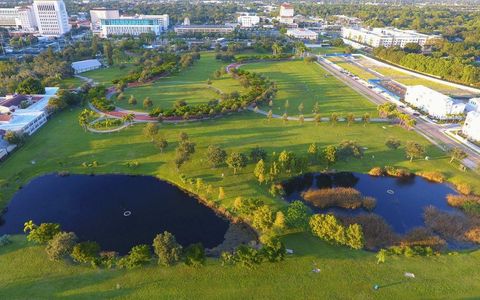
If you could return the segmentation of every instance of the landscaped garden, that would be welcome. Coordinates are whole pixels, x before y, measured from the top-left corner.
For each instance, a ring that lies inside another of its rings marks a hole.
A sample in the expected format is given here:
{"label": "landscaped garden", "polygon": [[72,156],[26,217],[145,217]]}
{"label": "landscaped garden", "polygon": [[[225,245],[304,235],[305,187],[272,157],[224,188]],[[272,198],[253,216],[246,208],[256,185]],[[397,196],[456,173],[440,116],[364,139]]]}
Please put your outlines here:
{"label": "landscaped garden", "polygon": [[[126,174],[155,176],[173,183],[185,190],[199,196],[203,202],[225,216],[244,219],[261,234],[278,236],[288,249],[294,250],[284,260],[274,263],[267,260],[249,261],[240,255],[233,258],[222,255],[222,263],[217,259],[209,259],[201,267],[179,264],[169,267],[148,265],[131,270],[98,268],[59,261],[49,262],[51,251],[40,245],[25,242],[25,236],[14,236],[10,245],[0,246],[0,263],[3,267],[0,277],[0,294],[15,298],[70,297],[80,298],[131,297],[155,297],[170,298],[211,297],[240,298],[262,297],[345,298],[397,298],[410,297],[437,298],[474,297],[480,293],[478,264],[480,260],[480,251],[445,252],[437,255],[404,246],[392,249],[382,255],[355,249],[363,248],[362,241],[353,239],[357,224],[343,225],[316,215],[307,224],[297,225],[298,217],[307,222],[306,216],[295,216],[293,207],[298,205],[283,200],[277,182],[302,174],[330,170],[366,173],[378,166],[378,174],[409,172],[415,173],[436,171],[447,182],[467,185],[476,193],[480,193],[480,179],[473,171],[461,171],[449,156],[414,132],[388,123],[323,122],[319,123],[270,119],[254,112],[232,110],[222,118],[174,124],[136,124],[118,132],[103,134],[88,133],[79,124],[79,115],[84,108],[77,107],[57,114],[0,166],[0,206],[4,207],[18,190],[35,177],[46,174]],[[311,115],[315,106],[322,116],[354,114],[359,117],[366,113],[377,115],[375,106],[331,76],[317,64],[297,60],[284,62],[263,62],[248,64],[240,68],[260,74],[277,84],[278,90],[272,104],[262,106],[278,114]],[[207,103],[210,90],[206,80],[223,92],[243,91],[238,81],[226,73],[214,79],[212,74],[227,64],[215,60],[211,54],[202,53],[200,59],[178,73],[145,85],[125,89],[125,95],[135,95],[141,104],[143,96],[149,97],[155,106],[169,108],[179,99],[193,105]],[[91,72],[88,76],[106,84],[125,75],[125,71],[113,68]],[[347,232],[341,237],[322,231],[326,222],[333,222],[337,228]],[[208,94],[195,93],[195,87],[205,85]],[[414,273],[417,278],[405,278],[404,272]],[[374,290],[373,285],[380,285],[380,290]]]}

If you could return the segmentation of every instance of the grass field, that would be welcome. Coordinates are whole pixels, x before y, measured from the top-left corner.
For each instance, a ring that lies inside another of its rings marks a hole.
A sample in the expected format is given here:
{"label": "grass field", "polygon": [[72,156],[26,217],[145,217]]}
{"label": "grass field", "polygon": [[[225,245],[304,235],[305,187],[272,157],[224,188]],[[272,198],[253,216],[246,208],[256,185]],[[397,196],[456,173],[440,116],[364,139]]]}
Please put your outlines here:
{"label": "grass field", "polygon": [[67,78],[62,80],[60,83],[60,88],[72,89],[80,86],[85,82],[80,79],[75,77],[70,77],[72,78]]}
{"label": "grass field", "polygon": [[324,54],[340,53],[344,53],[345,51],[345,49],[341,47],[321,47],[319,48],[309,48],[309,52],[315,54],[319,55]]}
{"label": "grass field", "polygon": [[[149,109],[143,108],[142,103],[147,96],[152,100],[154,107],[170,108],[178,100],[183,100],[192,105],[203,103],[213,100],[219,99],[219,95],[215,92],[215,88],[226,93],[234,91],[244,91],[238,83],[229,76],[225,75],[218,79],[213,79],[213,75],[214,71],[226,66],[226,63],[216,60],[213,52],[202,52],[200,60],[194,63],[194,65],[185,70],[179,71],[181,72],[139,87],[127,89],[124,93],[127,99],[123,101],[118,101],[117,105],[123,108],[141,111],[148,111]],[[134,95],[137,99],[138,105],[131,105],[126,102],[130,95]],[[208,78],[212,80],[211,88],[207,84]]]}
{"label": "grass field", "polygon": [[[290,122],[285,125],[279,120],[268,122],[265,117],[251,112],[245,112],[213,120],[194,123],[160,124],[160,133],[170,144],[162,154],[142,134],[143,125],[135,125],[119,132],[108,134],[96,134],[85,132],[78,124],[79,107],[56,114],[19,149],[0,164],[0,208],[4,207],[18,189],[36,176],[61,171],[82,174],[105,174],[114,173],[151,175],[165,179],[193,192],[195,188],[180,181],[180,172],[190,178],[202,178],[205,183],[213,186],[215,191],[223,186],[226,196],[220,204],[229,209],[237,196],[259,198],[272,207],[284,207],[286,202],[269,194],[267,186],[259,186],[253,175],[253,163],[233,176],[233,171],[225,167],[213,169],[206,164],[205,156],[207,145],[216,144],[230,152],[237,151],[247,152],[258,145],[269,153],[290,150],[298,154],[305,154],[309,145],[314,142],[321,147],[338,143],[344,139],[354,140],[367,149],[363,158],[337,162],[333,167],[337,170],[365,172],[375,166],[390,165],[409,168],[413,171],[440,171],[452,182],[468,182],[480,194],[480,178],[472,173],[459,171],[440,150],[414,132],[384,124],[369,124],[337,125]],[[307,299],[330,298],[337,299],[474,298],[480,295],[479,271],[480,251],[426,258],[388,258],[385,264],[377,265],[374,254],[328,245],[304,232],[283,237],[287,247],[295,250],[295,255],[283,262],[274,264],[266,263],[252,270],[235,267],[222,267],[218,261],[209,260],[207,266],[197,269],[181,265],[170,268],[151,266],[134,270],[98,270],[62,262],[47,261],[43,248],[26,243],[24,237],[16,236],[12,245],[0,247],[0,298],[13,299],[41,299],[64,298],[81,299],[104,298],[153,298],[176,299],[207,298],[246,299],[254,298]],[[275,105],[283,112],[283,103],[288,98],[290,102],[290,111],[295,111],[302,100],[308,113],[316,98],[321,104],[322,114],[337,112],[352,112],[358,114],[376,109],[369,102],[331,77],[325,77],[325,72],[318,65],[295,61],[290,62],[260,63],[244,66],[249,69],[264,73],[278,83],[279,91]],[[403,146],[396,150],[390,150],[383,144],[388,137],[394,137],[404,142],[410,140],[417,141],[426,147],[431,160],[417,160],[412,163],[406,159]],[[177,172],[173,160],[180,132],[187,132],[197,147],[192,159]],[[218,88],[235,89],[228,77],[213,81]],[[210,74],[218,67],[207,66],[190,70],[200,76]],[[193,81],[189,72],[181,72],[176,80]],[[95,168],[82,167],[82,162],[98,161],[99,166]],[[311,172],[323,170],[326,166],[321,163],[310,167]],[[133,170],[125,164],[131,161],[138,161],[140,165]],[[406,280],[403,272],[414,272],[417,278]],[[320,274],[311,273],[312,268],[321,268]],[[377,292],[372,289],[375,283],[382,287]],[[110,71],[110,79],[119,76]]]}
{"label": "grass field", "polygon": [[129,71],[134,67],[130,64],[124,64],[122,65],[115,65],[111,67],[85,72],[80,75],[93,79],[96,82],[100,84],[104,85],[108,87],[114,84],[111,82],[115,79],[119,79],[127,75]]}
{"label": "grass field", "polygon": [[320,115],[327,116],[334,112],[341,113],[353,113],[358,116],[360,116],[367,112],[373,115],[377,113],[374,105],[362,96],[357,93],[329,74],[318,65],[301,61],[287,61],[289,62],[259,63],[253,63],[241,67],[244,69],[261,73],[277,83],[278,87],[278,92],[272,108],[273,112],[277,114],[283,114],[285,111],[285,101],[289,100],[288,114],[292,116],[299,114],[298,107],[300,103],[304,103],[304,115],[312,115],[312,110],[314,105],[318,101],[320,105]]}

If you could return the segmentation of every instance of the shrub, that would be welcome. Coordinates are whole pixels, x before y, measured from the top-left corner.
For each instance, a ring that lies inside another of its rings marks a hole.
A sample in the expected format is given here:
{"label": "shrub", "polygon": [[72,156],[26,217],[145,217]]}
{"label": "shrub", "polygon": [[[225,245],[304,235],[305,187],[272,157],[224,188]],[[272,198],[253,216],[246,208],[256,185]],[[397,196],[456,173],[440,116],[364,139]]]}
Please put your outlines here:
{"label": "shrub", "polygon": [[253,213],[252,224],[254,227],[259,229],[263,231],[265,231],[269,229],[273,226],[274,219],[274,215],[272,210],[271,210],[269,206],[265,205],[264,205],[259,208]]}
{"label": "shrub", "polygon": [[9,235],[5,234],[1,236],[0,237],[0,247],[3,246],[5,246],[11,243],[12,242]]}
{"label": "shrub", "polygon": [[445,181],[445,177],[441,172],[433,171],[427,171],[425,172],[418,172],[417,175],[422,177],[430,181],[435,182],[442,183]]}
{"label": "shrub", "polygon": [[237,263],[244,267],[251,269],[256,265],[261,263],[262,262],[262,258],[258,250],[254,248],[244,245],[240,245],[237,250],[236,250],[234,255],[235,257],[235,263]]}
{"label": "shrub", "polygon": [[178,244],[173,234],[166,231],[162,234],[158,234],[153,241],[153,246],[155,254],[158,256],[158,263],[163,265],[168,266],[172,265],[179,261],[181,256],[182,250],[182,245]]}
{"label": "shrub", "polygon": [[262,257],[270,262],[275,262],[282,261],[285,259],[286,251],[285,245],[280,241],[276,240],[271,240],[263,246],[260,252],[261,252]]}
{"label": "shrub", "polygon": [[113,251],[102,251],[104,252],[100,252],[99,257],[100,255],[99,261],[100,265],[101,265],[106,268],[110,269],[114,267],[117,263],[119,259],[117,253]]}
{"label": "shrub", "polygon": [[450,206],[456,207],[460,208],[469,213],[474,214],[480,214],[480,196],[470,195],[454,195],[451,194],[447,195],[447,201]]}
{"label": "shrub", "polygon": [[215,168],[220,166],[224,164],[227,157],[227,155],[226,151],[215,145],[209,145],[207,149],[206,157],[211,166]]}
{"label": "shrub", "polygon": [[27,237],[28,240],[31,241],[35,242],[39,244],[44,244],[51,240],[57,234],[61,231],[60,226],[59,224],[53,223],[42,223],[37,227],[33,228],[29,233]]}
{"label": "shrub", "polygon": [[465,233],[465,235],[466,239],[470,241],[475,243],[480,244],[480,227],[474,227],[470,229]]}
{"label": "shrub", "polygon": [[267,152],[263,149],[258,146],[250,150],[250,158],[253,162],[257,162],[261,160],[265,160],[267,156]]}
{"label": "shrub", "polygon": [[95,242],[88,241],[86,242],[79,243],[74,246],[72,251],[71,256],[74,260],[75,261],[81,263],[91,263],[95,261],[98,257],[100,250],[100,246]]}
{"label": "shrub", "polygon": [[129,269],[150,263],[151,257],[150,246],[143,244],[141,245],[133,246],[128,255],[121,258],[118,263],[120,267]]}
{"label": "shrub", "polygon": [[59,260],[71,254],[72,250],[76,243],[77,237],[73,232],[58,232],[53,238],[49,240],[46,249],[47,255],[49,259],[54,261]]}
{"label": "shrub", "polygon": [[459,192],[465,195],[468,195],[472,193],[472,189],[470,185],[466,183],[464,183],[458,182],[460,183],[456,183],[455,186],[458,192]]}
{"label": "shrub", "polygon": [[306,228],[308,224],[309,220],[309,208],[301,201],[296,200],[289,204],[286,214],[286,221],[287,225],[291,228]]}
{"label": "shrub", "polygon": [[364,197],[362,203],[363,208],[367,210],[367,211],[371,211],[376,207],[376,203],[377,203],[376,199],[372,197]]}
{"label": "shrub", "polygon": [[404,168],[397,168],[389,166],[386,166],[385,169],[387,175],[395,177],[408,177],[412,176],[412,173],[408,170]]}
{"label": "shrub", "polygon": [[357,142],[349,140],[346,140],[341,142],[337,148],[337,152],[339,157],[343,159],[347,158],[352,156],[356,158],[359,158],[363,156],[363,150],[357,143]]}
{"label": "shrub", "polygon": [[385,143],[386,146],[391,149],[397,149],[399,148],[401,144],[400,140],[399,140],[395,138],[391,137],[392,138],[388,138]]}
{"label": "shrub", "polygon": [[363,246],[363,234],[361,226],[357,224],[352,224],[346,228],[336,217],[330,214],[314,214],[310,219],[310,227],[313,234],[324,240],[328,242],[342,245],[346,245],[354,249],[361,249]]}
{"label": "shrub", "polygon": [[313,204],[314,206],[322,208],[335,207],[339,207],[347,209],[356,209],[362,206],[363,197],[360,192],[352,188],[337,187],[335,188],[326,189],[310,190],[302,193],[302,197],[307,201]]}
{"label": "shrub", "polygon": [[375,167],[371,169],[368,173],[369,175],[374,176],[383,176],[385,173],[384,169],[380,167]]}
{"label": "shrub", "polygon": [[439,251],[443,250],[446,246],[446,241],[442,239],[438,236],[433,234],[431,231],[426,228],[422,227],[418,227],[413,229],[406,234],[400,241],[400,245],[414,247],[429,247],[435,251]]}
{"label": "shrub", "polygon": [[434,232],[448,239],[460,240],[460,241],[465,239],[465,233],[469,227],[469,223],[465,216],[457,214],[452,214],[445,212],[439,210],[432,206],[430,206],[424,209],[424,218],[426,226]]}
{"label": "shrub", "polygon": [[195,267],[199,267],[205,264],[205,259],[206,261],[204,247],[199,243],[195,244],[193,244],[188,247],[187,248],[185,254],[185,264],[191,266]]}
{"label": "shrub", "polygon": [[350,217],[344,217],[343,220],[345,224],[358,224],[361,226],[364,238],[365,249],[373,250],[377,249],[384,248],[391,245],[395,242],[397,238],[391,227],[387,224],[383,218],[375,214],[369,213],[371,214],[360,214],[356,216]]}

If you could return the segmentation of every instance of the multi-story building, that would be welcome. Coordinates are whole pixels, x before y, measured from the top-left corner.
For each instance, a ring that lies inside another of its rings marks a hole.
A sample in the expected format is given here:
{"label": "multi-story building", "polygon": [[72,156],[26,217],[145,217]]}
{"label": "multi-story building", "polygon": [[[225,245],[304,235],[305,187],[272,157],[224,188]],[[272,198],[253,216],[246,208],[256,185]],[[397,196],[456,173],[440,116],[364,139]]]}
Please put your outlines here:
{"label": "multi-story building", "polygon": [[21,29],[25,31],[32,31],[36,30],[36,21],[32,6],[21,6],[13,8],[0,8],[0,27],[4,27],[11,28]]}
{"label": "multi-story building", "polygon": [[211,33],[216,34],[226,34],[230,33],[234,31],[234,26],[228,25],[182,25],[180,26],[176,26],[174,29],[175,32],[180,35],[185,34],[205,33],[207,34]]}
{"label": "multi-story building", "polygon": [[68,21],[68,16],[65,5],[63,0],[34,0],[33,5],[36,18],[40,35],[45,36],[53,37],[57,37],[61,36],[70,31],[71,27]]}
{"label": "multi-story building", "polygon": [[427,41],[438,36],[432,35],[428,35],[419,33],[413,30],[401,30],[394,28],[377,28],[367,29],[360,27],[342,27],[342,37],[346,39],[350,40],[373,47],[389,47],[398,46],[403,48],[406,44],[411,43],[418,44],[423,47]]}
{"label": "multi-story building", "polygon": [[95,8],[91,10],[90,11],[91,27],[92,31],[99,31],[101,28],[101,19],[116,19],[120,17],[119,10],[109,9],[102,7],[100,8]]}
{"label": "multi-story building", "polygon": [[294,22],[294,18],[293,20],[294,14],[294,6],[288,3],[283,3],[280,7],[279,22],[285,24],[293,24]]}
{"label": "multi-story building", "polygon": [[470,98],[466,105],[466,112],[475,111],[480,112],[480,98]]}
{"label": "multi-story building", "polygon": [[462,128],[462,132],[466,135],[468,139],[475,141],[480,142],[480,112],[476,111],[472,111],[467,114],[467,116],[465,122]]}
{"label": "multi-story building", "polygon": [[463,114],[465,109],[465,103],[455,100],[448,96],[421,85],[415,86],[408,86],[405,95],[405,101],[414,107],[426,113],[433,118],[443,120],[448,119],[452,119],[459,115]]}
{"label": "multi-story building", "polygon": [[259,24],[260,22],[260,17],[255,15],[242,15],[238,17],[237,20],[241,27],[246,28],[250,28],[255,26]]}
{"label": "multi-story building", "polygon": [[318,33],[315,32],[311,30],[303,28],[298,28],[296,29],[288,29],[286,33],[287,36],[290,36],[297,39],[308,40],[316,40],[318,37]]}
{"label": "multi-story building", "polygon": [[106,37],[112,35],[130,35],[137,36],[144,33],[154,33],[155,35],[159,35],[168,28],[169,24],[169,15],[138,15],[130,17],[122,16],[118,18],[106,19],[100,19],[101,35],[102,37]]}

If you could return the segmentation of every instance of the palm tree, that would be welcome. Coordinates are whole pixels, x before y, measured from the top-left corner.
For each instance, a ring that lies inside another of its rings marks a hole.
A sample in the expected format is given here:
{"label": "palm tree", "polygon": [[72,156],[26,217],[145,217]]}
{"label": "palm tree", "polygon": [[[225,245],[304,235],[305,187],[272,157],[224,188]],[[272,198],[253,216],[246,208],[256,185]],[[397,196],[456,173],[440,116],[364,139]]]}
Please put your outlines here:
{"label": "palm tree", "polygon": [[330,116],[330,120],[332,124],[332,125],[336,125],[337,121],[338,123],[339,117],[337,113],[332,113],[331,118]]}
{"label": "palm tree", "polygon": [[353,113],[349,113],[346,118],[348,126],[349,126],[353,123],[355,122],[355,118]]}
{"label": "palm tree", "polygon": [[132,113],[127,114],[122,116],[122,120],[125,124],[126,123],[132,124],[135,118],[135,115]]}
{"label": "palm tree", "polygon": [[363,117],[362,118],[362,119],[364,123],[364,128],[370,121],[370,115],[369,113],[365,113]]}
{"label": "palm tree", "polygon": [[282,52],[282,47],[279,43],[275,42],[272,46],[272,49],[273,55],[280,55]]}

